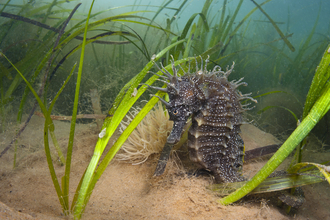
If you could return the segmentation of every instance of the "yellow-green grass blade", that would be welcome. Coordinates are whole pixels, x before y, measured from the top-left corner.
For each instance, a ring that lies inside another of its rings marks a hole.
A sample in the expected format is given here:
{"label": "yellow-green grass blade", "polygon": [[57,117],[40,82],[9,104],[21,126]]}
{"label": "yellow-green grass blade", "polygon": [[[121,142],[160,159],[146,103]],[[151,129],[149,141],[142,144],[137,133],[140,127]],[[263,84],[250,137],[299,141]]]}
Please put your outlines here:
{"label": "yellow-green grass blade", "polygon": [[323,56],[321,61],[316,70],[316,72],[313,78],[312,83],[309,90],[304,107],[303,118],[306,117],[307,114],[321,93],[322,89],[324,89],[326,82],[329,80],[330,76],[330,65],[329,67],[330,59],[330,44],[329,44],[326,49]]}
{"label": "yellow-green grass blade", "polygon": [[[148,63],[142,71],[136,76],[129,81],[124,87],[120,93],[118,99],[116,98],[114,106],[110,112],[114,112],[113,117],[107,117],[103,125],[102,130],[106,129],[105,135],[98,139],[94,152],[93,156],[87,169],[81,186],[75,207],[74,212],[75,218],[80,218],[85,207],[86,203],[86,198],[90,192],[88,191],[97,165],[106,145],[123,118],[136,101],[142,94],[146,90],[146,86],[141,86],[136,96],[132,96],[134,89],[138,87],[139,84],[147,73],[151,68],[153,66],[153,62],[155,62],[173,47],[185,41],[186,40],[181,40],[169,46],[153,57],[154,59]],[[126,93],[124,89],[127,89]]]}
{"label": "yellow-green grass blade", "polygon": [[[48,161],[48,158],[51,162],[51,158],[49,150],[48,131],[49,130],[51,136],[55,147],[57,146],[57,151],[59,152],[59,156],[61,156],[62,155],[64,163],[65,163],[64,157],[63,156],[58,144],[57,145],[57,140],[55,137],[55,132],[54,134],[55,127],[50,117],[52,109],[53,109],[55,103],[59,96],[62,92],[69,81],[71,77],[76,66],[76,64],[75,64],[72,69],[66,80],[64,82],[62,86],[53,99],[45,117],[46,118],[45,122],[44,133],[45,131],[44,139],[46,156]],[[62,193],[61,197],[59,197],[62,207],[64,215],[68,215],[69,213],[69,208],[68,199],[65,199],[66,188],[65,190],[66,184],[65,179],[63,176],[61,180],[62,186]],[[51,173],[51,168],[50,171]],[[53,182],[55,181],[54,179]]]}
{"label": "yellow-green grass blade", "polygon": [[[134,118],[132,121],[117,140],[106,155],[100,164],[96,171],[88,191],[91,193],[97,181],[100,177],[112,159],[126,140],[131,133],[146,115],[154,106],[158,101],[158,98],[154,97],[141,109],[141,110]],[[155,75],[153,76],[147,80],[145,84],[150,85],[154,83],[158,77],[159,76]],[[175,62],[175,66],[180,64],[195,59],[193,58],[186,58],[188,59],[183,59]],[[143,94],[147,88],[147,86],[142,86],[138,91],[137,96],[139,96]],[[165,67],[168,71],[171,71],[172,66],[171,64]],[[163,94],[163,92],[157,92],[156,95],[161,97]],[[86,199],[85,203],[87,204],[90,194],[89,195]],[[160,75],[163,73],[159,72],[156,74]]]}
{"label": "yellow-green grass blade", "polygon": [[[223,199],[219,200],[220,203],[227,205],[238,200],[244,196],[249,193],[268,177],[284,160],[309,133],[313,128],[330,108],[330,86],[328,83],[327,86],[323,91],[322,95],[318,99],[306,117],[302,121],[300,124],[280,148],[257,174],[249,181],[242,187]],[[329,66],[329,63],[325,65]]]}
{"label": "yellow-green grass blade", "polygon": [[75,95],[73,109],[71,124],[70,129],[70,133],[68,145],[66,163],[65,170],[65,174],[62,181],[63,185],[63,190],[64,200],[67,207],[67,213],[69,209],[69,185],[71,166],[72,153],[74,137],[76,121],[77,114],[78,108],[79,96],[82,73],[84,57],[85,48],[88,29],[88,25],[91,13],[92,7],[93,9],[94,0],[93,0],[90,7],[85,26],[80,58],[77,77]]}
{"label": "yellow-green grass blade", "polygon": [[[330,54],[329,49],[330,51],[330,45],[328,45],[328,46],[324,53],[320,63],[317,68],[313,78],[312,83],[308,92],[304,107],[303,114],[302,118],[304,119],[309,112],[311,108],[314,104],[321,94],[323,94],[325,89],[329,86],[330,82],[328,81],[330,77]],[[302,159],[302,146],[307,143],[305,139],[297,148],[294,157],[293,162],[292,160],[291,164],[297,163],[300,163]],[[327,109],[321,117],[322,118],[327,111]],[[330,107],[329,105],[328,110]]]}

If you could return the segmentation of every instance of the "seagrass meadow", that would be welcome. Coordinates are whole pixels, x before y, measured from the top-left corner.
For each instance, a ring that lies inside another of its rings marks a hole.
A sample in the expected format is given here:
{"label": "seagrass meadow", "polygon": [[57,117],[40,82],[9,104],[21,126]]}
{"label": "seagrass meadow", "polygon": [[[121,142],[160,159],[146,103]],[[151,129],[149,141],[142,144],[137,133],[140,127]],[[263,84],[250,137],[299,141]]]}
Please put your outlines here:
{"label": "seagrass meadow", "polygon": [[[327,219],[330,215],[330,175],[330,121],[328,111],[330,107],[330,2],[326,0],[311,1],[307,0],[166,0],[162,1],[130,0],[116,1],[0,0],[0,219],[17,219],[294,219]],[[167,111],[169,100],[179,91],[172,82],[186,74],[208,73],[211,69],[220,74],[228,72],[232,87],[239,86],[236,99],[247,96],[250,100],[241,100],[242,108],[238,108],[244,122],[237,130],[244,143],[245,155],[242,159],[242,177],[240,182],[215,184],[214,177],[206,170],[202,170],[189,159],[187,143],[189,126],[194,123],[194,117],[188,117],[181,136],[171,151],[167,137],[171,133],[173,114]],[[174,91],[168,96],[169,87]],[[163,163],[162,170],[157,169]]]}

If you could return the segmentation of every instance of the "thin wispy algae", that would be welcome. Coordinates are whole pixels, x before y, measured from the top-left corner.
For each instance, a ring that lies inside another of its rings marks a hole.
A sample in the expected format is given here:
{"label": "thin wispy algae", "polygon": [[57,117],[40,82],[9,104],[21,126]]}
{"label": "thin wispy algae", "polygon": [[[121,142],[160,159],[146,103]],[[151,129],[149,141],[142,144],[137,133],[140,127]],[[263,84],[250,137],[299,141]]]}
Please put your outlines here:
{"label": "thin wispy algae", "polygon": [[[169,121],[169,116],[166,109],[164,110],[160,101],[146,116],[130,135],[126,142],[122,145],[121,150],[117,153],[115,158],[118,160],[127,162],[135,165],[143,163],[148,159],[150,155],[160,153],[162,150],[167,140],[167,135],[171,132],[173,123],[172,121]],[[139,111],[139,109],[134,109],[126,116],[127,120],[121,122],[120,127],[121,132],[125,130],[135,116]]]}

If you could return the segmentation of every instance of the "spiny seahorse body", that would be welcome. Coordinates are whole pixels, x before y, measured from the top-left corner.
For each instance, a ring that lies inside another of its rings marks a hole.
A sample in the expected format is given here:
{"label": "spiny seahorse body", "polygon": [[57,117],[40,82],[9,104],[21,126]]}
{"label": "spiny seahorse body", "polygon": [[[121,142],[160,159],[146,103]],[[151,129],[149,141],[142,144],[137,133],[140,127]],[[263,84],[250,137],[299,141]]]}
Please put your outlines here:
{"label": "spiny seahorse body", "polygon": [[186,73],[180,77],[177,76],[177,70],[172,60],[173,76],[167,70],[158,68],[165,75],[161,76],[168,81],[162,81],[167,84],[167,88],[151,87],[168,93],[169,97],[169,102],[159,98],[166,106],[169,113],[170,119],[174,122],[172,130],[166,142],[172,144],[179,142],[184,127],[189,117],[192,117],[192,124],[189,130],[188,139],[188,146],[190,159],[199,164],[204,168],[210,170],[214,175],[216,182],[235,182],[245,180],[241,174],[244,152],[244,143],[240,136],[240,126],[243,122],[242,116],[242,112],[246,110],[242,106],[240,102],[243,99],[250,99],[254,101],[248,94],[244,95],[237,91],[237,87],[241,85],[247,85],[241,80],[229,82],[228,77],[233,69],[234,65],[224,73],[219,66],[215,66],[212,71],[207,71],[208,58],[204,67],[201,63],[200,71],[196,63],[197,72],[193,73]]}

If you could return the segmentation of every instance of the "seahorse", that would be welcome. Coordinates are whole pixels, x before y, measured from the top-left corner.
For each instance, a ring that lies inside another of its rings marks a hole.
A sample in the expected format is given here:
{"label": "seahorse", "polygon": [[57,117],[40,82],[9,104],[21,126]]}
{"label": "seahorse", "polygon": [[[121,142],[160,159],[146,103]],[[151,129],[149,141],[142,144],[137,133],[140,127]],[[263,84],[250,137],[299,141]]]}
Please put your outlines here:
{"label": "seahorse", "polygon": [[203,58],[199,69],[196,58],[196,72],[190,74],[190,65],[188,72],[184,71],[184,75],[179,77],[172,57],[172,67],[173,75],[169,72],[161,65],[162,69],[155,63],[157,67],[164,75],[155,74],[166,80],[159,80],[167,84],[167,88],[163,88],[151,86],[150,87],[167,93],[169,97],[169,102],[157,96],[166,107],[169,113],[170,119],[174,122],[172,130],[167,139],[167,144],[172,145],[179,142],[186,122],[191,116],[192,124],[188,132],[188,147],[190,159],[199,164],[205,169],[210,171],[214,175],[216,183],[225,182],[232,182],[243,181],[242,171],[244,152],[244,144],[240,134],[240,125],[245,123],[242,116],[242,112],[249,109],[239,102],[244,99],[249,99],[256,102],[249,94],[242,94],[236,89],[242,85],[247,85],[247,83],[242,82],[243,78],[237,81],[228,82],[228,77],[233,70],[234,64],[226,71],[222,71],[220,66],[215,66],[211,72],[206,69],[209,61],[209,56],[205,61],[205,66],[203,66]]}

